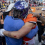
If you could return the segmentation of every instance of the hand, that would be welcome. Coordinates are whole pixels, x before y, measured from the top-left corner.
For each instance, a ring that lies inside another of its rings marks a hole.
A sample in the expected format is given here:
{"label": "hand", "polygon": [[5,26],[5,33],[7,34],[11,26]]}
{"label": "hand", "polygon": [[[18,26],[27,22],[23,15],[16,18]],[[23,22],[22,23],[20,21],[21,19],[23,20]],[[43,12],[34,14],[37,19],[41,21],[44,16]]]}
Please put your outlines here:
{"label": "hand", "polygon": [[37,13],[33,13],[33,17],[35,17],[39,18],[41,16]]}
{"label": "hand", "polygon": [[0,36],[4,36],[3,32],[6,31],[4,29],[0,29]]}

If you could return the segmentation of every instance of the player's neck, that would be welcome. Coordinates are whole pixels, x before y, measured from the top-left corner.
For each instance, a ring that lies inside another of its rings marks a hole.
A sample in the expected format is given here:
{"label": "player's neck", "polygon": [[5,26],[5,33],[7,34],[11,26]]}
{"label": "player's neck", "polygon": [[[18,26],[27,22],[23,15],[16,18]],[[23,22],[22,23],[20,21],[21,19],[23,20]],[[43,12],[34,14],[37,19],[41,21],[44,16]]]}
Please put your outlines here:
{"label": "player's neck", "polygon": [[11,12],[9,12],[9,16],[11,16]]}

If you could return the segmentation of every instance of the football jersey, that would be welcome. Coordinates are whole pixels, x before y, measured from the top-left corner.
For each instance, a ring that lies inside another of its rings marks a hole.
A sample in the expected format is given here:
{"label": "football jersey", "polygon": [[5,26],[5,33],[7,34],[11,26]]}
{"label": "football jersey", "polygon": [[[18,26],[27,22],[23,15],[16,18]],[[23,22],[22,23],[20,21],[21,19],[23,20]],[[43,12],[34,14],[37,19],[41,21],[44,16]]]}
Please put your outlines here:
{"label": "football jersey", "polygon": [[[24,23],[28,22],[32,23],[36,23],[37,22],[37,18],[35,16],[34,18],[32,14],[28,14],[26,18],[22,20],[24,20]],[[32,40],[31,39],[26,37],[25,35],[23,38],[24,41]],[[31,29],[35,29],[36,28],[36,24],[35,26]],[[29,31],[29,33],[30,33],[30,32]],[[30,36],[30,35],[29,34],[29,36]]]}

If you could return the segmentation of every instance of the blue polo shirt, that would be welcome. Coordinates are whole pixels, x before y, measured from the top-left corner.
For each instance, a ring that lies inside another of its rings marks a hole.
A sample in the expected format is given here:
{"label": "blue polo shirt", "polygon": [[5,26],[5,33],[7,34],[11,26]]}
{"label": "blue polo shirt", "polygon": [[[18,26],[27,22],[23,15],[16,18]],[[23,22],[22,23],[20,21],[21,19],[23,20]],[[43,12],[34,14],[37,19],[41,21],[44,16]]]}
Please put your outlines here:
{"label": "blue polo shirt", "polygon": [[[18,31],[21,27],[22,29],[23,24],[24,26],[24,21],[20,19],[16,18],[15,19],[10,16],[7,15],[4,21],[4,29],[7,31]],[[21,45],[22,43],[22,38],[18,39],[12,38],[5,36],[7,45]]]}
{"label": "blue polo shirt", "polygon": [[[15,19],[10,16],[7,15],[4,21],[4,29],[7,31],[17,31],[22,28],[23,24],[24,26],[24,21],[20,19],[16,18]],[[18,39],[12,38],[5,36],[7,45],[21,45],[23,40],[21,39],[23,38]],[[33,38],[37,32],[38,31],[38,27],[36,25],[36,28],[31,30],[26,36],[26,37],[31,38]]]}

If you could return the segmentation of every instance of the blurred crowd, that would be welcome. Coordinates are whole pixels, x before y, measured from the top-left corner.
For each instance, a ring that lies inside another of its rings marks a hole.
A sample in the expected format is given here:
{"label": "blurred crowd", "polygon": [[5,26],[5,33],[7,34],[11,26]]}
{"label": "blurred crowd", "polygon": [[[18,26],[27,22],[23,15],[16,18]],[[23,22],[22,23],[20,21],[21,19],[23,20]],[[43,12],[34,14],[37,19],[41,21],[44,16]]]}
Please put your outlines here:
{"label": "blurred crowd", "polygon": [[31,1],[30,2],[30,6],[33,7],[43,6],[43,2],[39,2],[33,1],[35,2]]}
{"label": "blurred crowd", "polygon": [[[9,3],[5,2],[1,2],[0,5],[0,12],[2,15],[2,12],[6,12],[5,11],[8,7],[10,3],[10,0]],[[31,1],[29,2],[29,6],[34,7],[43,6],[43,3],[42,2],[38,2],[34,1],[35,2]],[[13,2],[11,3],[13,3],[17,2],[15,1]]]}

